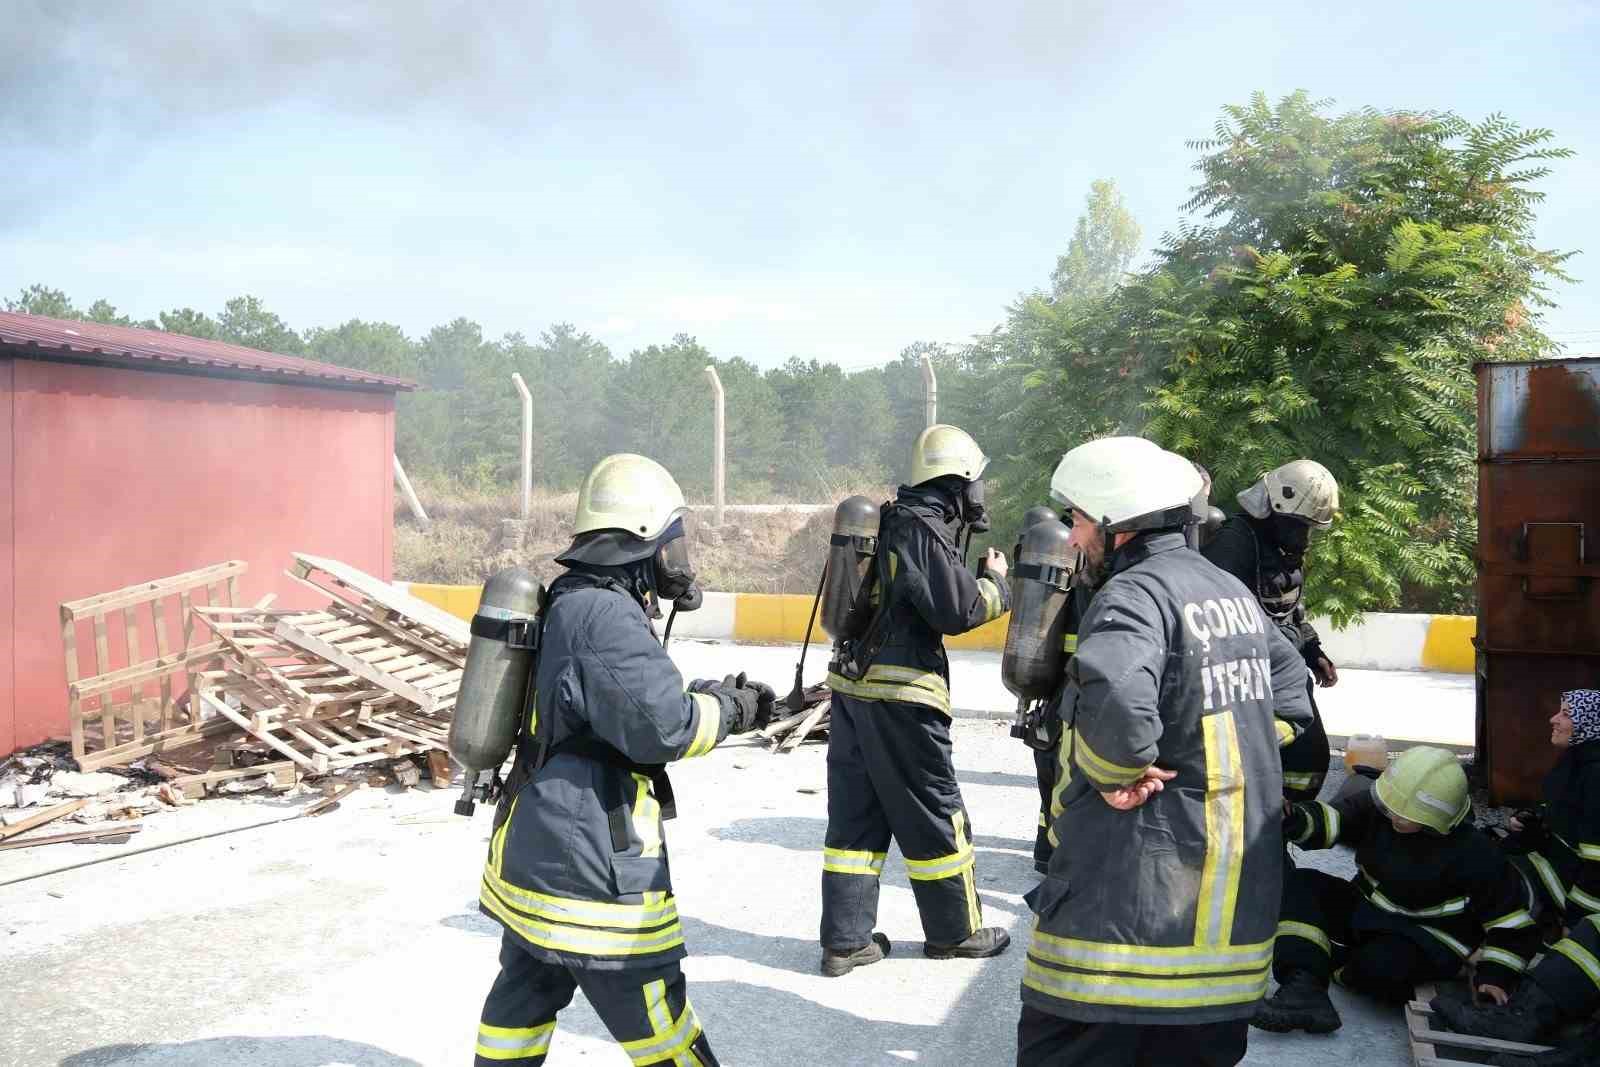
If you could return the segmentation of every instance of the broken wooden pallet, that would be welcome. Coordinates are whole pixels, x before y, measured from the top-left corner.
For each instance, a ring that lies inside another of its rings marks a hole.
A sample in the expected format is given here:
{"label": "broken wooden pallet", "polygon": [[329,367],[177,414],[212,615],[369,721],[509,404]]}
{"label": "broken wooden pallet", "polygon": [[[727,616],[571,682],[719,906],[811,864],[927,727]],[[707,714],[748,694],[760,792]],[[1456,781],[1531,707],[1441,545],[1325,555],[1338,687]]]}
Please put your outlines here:
{"label": "broken wooden pallet", "polygon": [[315,714],[320,707],[335,706],[342,710],[374,698],[386,696],[391,692],[315,652],[310,652],[278,634],[279,619],[332,620],[326,613],[276,611],[269,609],[195,607],[194,612],[217,636],[229,661],[225,668],[277,695],[277,711],[281,714]]}
{"label": "broken wooden pallet", "polygon": [[831,694],[826,686],[813,686],[803,692],[802,709],[793,712],[785,702],[778,707],[785,713],[760,731],[759,736],[763,739],[772,742],[771,749],[776,752],[789,752],[813,737],[824,740],[828,736],[831,708]]}
{"label": "broken wooden pallet", "polygon": [[[60,604],[60,613],[68,692],[69,723],[73,756],[85,772],[175,747],[202,734],[201,717],[185,707],[180,698],[190,672],[213,659],[221,645],[196,641],[191,608],[203,596],[210,607],[227,607],[237,603],[239,577],[248,569],[243,561],[230,561]],[[92,668],[86,669],[80,655],[79,628],[87,623],[93,650]],[[176,609],[178,638],[168,629],[168,613]],[[145,631],[153,638],[155,657],[146,659]]]}
{"label": "broken wooden pallet", "polygon": [[[1436,988],[1432,983],[1417,986],[1416,997],[1406,1007],[1405,1016],[1411,1053],[1415,1067],[1455,1067],[1493,1063],[1495,1057],[1504,1054],[1531,1055],[1548,1050],[1550,1046],[1519,1043],[1460,1033],[1434,1027],[1435,1022],[1442,1023],[1432,1011],[1430,1003],[1436,994]],[[1461,993],[1465,996],[1465,987],[1461,986]]]}
{"label": "broken wooden pallet", "polygon": [[293,553],[295,564],[285,573],[294,580],[329,597],[377,625],[388,627],[425,645],[463,665],[471,634],[466,622],[429,603],[402,591],[387,582],[338,561],[301,553]]}

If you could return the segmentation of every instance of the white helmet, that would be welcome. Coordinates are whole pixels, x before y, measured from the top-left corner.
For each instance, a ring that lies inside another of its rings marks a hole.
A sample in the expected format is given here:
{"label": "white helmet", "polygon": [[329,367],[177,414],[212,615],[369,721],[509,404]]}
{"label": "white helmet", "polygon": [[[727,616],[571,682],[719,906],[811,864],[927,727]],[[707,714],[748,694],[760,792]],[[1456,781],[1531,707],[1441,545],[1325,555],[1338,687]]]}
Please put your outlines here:
{"label": "white helmet", "polygon": [[952,474],[969,482],[980,478],[989,461],[973,438],[959,428],[944,424],[936,424],[923,430],[914,444],[909,485],[916,486],[935,478]]}
{"label": "white helmet", "polygon": [[580,489],[574,528],[575,536],[601,530],[621,530],[638,539],[652,541],[664,533],[674,520],[686,514],[688,510],[681,490],[669,472],[656,461],[640,455],[623,453],[606,456],[589,472]]}
{"label": "white helmet", "polygon": [[1051,496],[1057,503],[1079,510],[1107,527],[1108,533],[1183,525],[1194,520],[1192,502],[1203,489],[1203,479],[1191,462],[1140,437],[1122,436],[1104,438],[1081,444],[1064,455],[1051,478]]}
{"label": "white helmet", "polygon": [[1265,519],[1274,514],[1299,518],[1322,528],[1331,524],[1339,505],[1337,481],[1324,466],[1310,459],[1298,459],[1282,465],[1262,475],[1257,481],[1236,496],[1241,506],[1253,518]]}

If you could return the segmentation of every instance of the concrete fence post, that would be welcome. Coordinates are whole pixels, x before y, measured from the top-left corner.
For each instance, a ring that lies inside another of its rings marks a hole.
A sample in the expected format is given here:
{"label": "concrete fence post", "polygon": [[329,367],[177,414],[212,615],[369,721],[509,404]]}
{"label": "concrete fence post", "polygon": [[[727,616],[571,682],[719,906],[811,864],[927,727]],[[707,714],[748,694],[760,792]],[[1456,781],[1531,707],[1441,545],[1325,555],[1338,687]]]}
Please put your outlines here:
{"label": "concrete fence post", "polygon": [[937,379],[930,357],[924,354],[921,358],[921,366],[924,391],[925,427],[931,427],[937,423]]}
{"label": "concrete fence post", "polygon": [[412,513],[420,525],[424,527],[428,526],[430,521],[414,491],[397,455],[392,457],[393,461],[393,474]]}
{"label": "concrete fence post", "polygon": [[725,493],[725,399],[722,384],[714,366],[707,366],[704,371],[711,385],[714,404],[713,413],[713,479],[714,525],[719,528],[724,525]]}
{"label": "concrete fence post", "polygon": [[522,404],[521,497],[521,519],[525,522],[530,519],[531,503],[532,429],[533,410],[531,394],[520,374],[514,372],[511,377],[520,395]]}

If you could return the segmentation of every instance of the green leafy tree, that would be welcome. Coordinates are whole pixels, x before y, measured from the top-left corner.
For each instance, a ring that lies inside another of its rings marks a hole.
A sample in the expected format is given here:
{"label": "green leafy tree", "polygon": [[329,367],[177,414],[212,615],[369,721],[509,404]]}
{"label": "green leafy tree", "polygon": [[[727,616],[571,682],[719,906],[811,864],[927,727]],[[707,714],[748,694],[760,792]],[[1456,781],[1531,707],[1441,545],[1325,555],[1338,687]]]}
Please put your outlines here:
{"label": "green leafy tree", "polygon": [[264,351],[290,355],[300,355],[304,350],[304,342],[298,334],[287,326],[279,316],[267,310],[257,296],[244,295],[227,301],[222,312],[217,319],[217,339]]}
{"label": "green leafy tree", "polygon": [[1362,111],[1336,116],[1298,92],[1273,105],[1258,93],[1247,106],[1227,107],[1211,139],[1196,143],[1201,180],[1187,208],[1202,213],[1211,225],[1181,230],[1163,240],[1157,266],[1119,293],[1116,312],[1138,357],[1129,370],[1151,380],[1149,436],[1207,465],[1215,477],[1215,498],[1225,502],[1262,471],[1299,455],[1319,459],[1341,480],[1343,518],[1314,546],[1308,571],[1312,607],[1343,621],[1362,611],[1394,607],[1408,590],[1462,610],[1470,605],[1476,525],[1474,502],[1474,361],[1536,356],[1554,347],[1537,326],[1549,279],[1562,277],[1564,255],[1534,246],[1534,215],[1548,161],[1566,156],[1546,129],[1525,130],[1499,115],[1475,124],[1450,114]]}
{"label": "green leafy tree", "polygon": [[1059,257],[1051,279],[1052,295],[1057,301],[1101,298],[1113,291],[1126,275],[1139,245],[1141,231],[1113,181],[1099,180],[1093,182],[1066,253]]}
{"label": "green leafy tree", "polygon": [[84,316],[63,291],[37,284],[22,289],[16,299],[6,299],[5,309],[9,311],[69,320],[81,320]]}
{"label": "green leafy tree", "polygon": [[166,311],[158,313],[158,328],[166,332],[211,340],[219,339],[220,331],[217,322],[208,315],[188,307]]}
{"label": "green leafy tree", "polygon": [[314,328],[306,332],[304,354],[307,358],[386,376],[416,379],[420,374],[420,360],[417,345],[395,324],[352,319],[339,326],[331,328]]}

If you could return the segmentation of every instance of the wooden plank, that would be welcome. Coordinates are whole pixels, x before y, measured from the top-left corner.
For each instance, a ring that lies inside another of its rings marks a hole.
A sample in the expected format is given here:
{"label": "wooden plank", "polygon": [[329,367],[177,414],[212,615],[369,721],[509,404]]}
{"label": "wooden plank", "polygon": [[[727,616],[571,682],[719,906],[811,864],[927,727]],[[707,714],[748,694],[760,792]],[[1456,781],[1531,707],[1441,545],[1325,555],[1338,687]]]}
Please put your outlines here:
{"label": "wooden plank", "polygon": [[71,686],[79,677],[79,662],[76,635],[76,621],[66,609],[62,608],[60,612],[62,627],[62,639],[65,661],[66,676],[69,692],[69,715],[70,737],[73,756],[79,760],[86,753],[80,700],[71,695]]}
{"label": "wooden plank", "polygon": [[804,741],[829,710],[831,706],[831,700],[824,700],[814,707],[807,716],[779,745],[777,751],[782,752],[791,751]]}
{"label": "wooden plank", "polygon": [[326,764],[319,765],[313,759],[302,754],[267,731],[258,731],[251,721],[228,705],[225,701],[217,699],[209,689],[201,689],[199,693],[200,699],[214,711],[223,716],[306,770],[319,774],[326,770]]}
{"label": "wooden plank", "polygon": [[87,617],[95,613],[118,609],[127,605],[146,602],[163,593],[169,595],[182,589],[189,589],[232,576],[243,574],[249,569],[244,561],[228,561],[165,578],[136,584],[117,590],[63,603],[61,609],[76,619]]}
{"label": "wooden plank", "polygon": [[[165,614],[165,597],[157,597],[151,601],[152,618],[155,636],[157,660],[165,660],[170,654],[169,638],[167,634]],[[160,680],[161,702],[160,733],[172,729],[175,710],[171,676],[170,672],[161,674]]]}
{"label": "wooden plank", "polygon": [[463,651],[470,640],[470,627],[466,622],[431,604],[403,592],[386,582],[339,561],[300,553],[293,553],[299,577],[309,579],[311,571],[321,571],[336,583],[366,599],[433,630],[445,638],[459,645]]}
{"label": "wooden plank", "polygon": [[81,798],[49,808],[9,826],[0,826],[0,841],[13,837],[71,814],[86,806],[92,798]]}
{"label": "wooden plank", "polygon": [[234,729],[232,724],[214,718],[208,721],[183,724],[147,737],[141,742],[121,744],[89,753],[78,759],[81,771],[87,772],[110,766],[123,765],[143,756],[179,750],[205,739]]}
{"label": "wooden plank", "polygon": [[85,699],[107,693],[113,690],[131,687],[132,683],[152,679],[159,674],[170,673],[220,652],[224,646],[219,642],[214,642],[168,658],[159,658],[138,663],[101,675],[78,681],[69,686],[69,694]]}
{"label": "wooden plank", "polygon": [[436,703],[432,694],[397,678],[330,643],[326,639],[310,635],[296,629],[286,620],[280,620],[274,632],[279,636],[316,655],[335,663],[365,680],[416,704],[426,711],[431,711]]}
{"label": "wooden plank", "polygon": [[[129,664],[140,662],[139,616],[134,605],[122,608],[126,650]],[[131,689],[130,711],[133,725],[133,740],[137,742],[143,739],[145,732],[145,718],[141,699],[143,695],[142,685],[133,685]]]}
{"label": "wooden plank", "polygon": [[421,745],[425,748],[436,748],[441,746],[442,742],[438,739],[427,737],[389,722],[376,718],[368,721],[365,725],[373,729],[397,738]]}
{"label": "wooden plank", "polygon": [[[226,603],[229,607],[238,605],[238,575],[231,575],[227,577],[226,586]],[[265,607],[265,602],[257,606]],[[275,594],[269,594],[269,597],[275,597]],[[271,603],[270,598],[266,603]]]}
{"label": "wooden plank", "polygon": [[193,640],[195,618],[191,594],[186,590],[179,594],[183,646],[185,650],[192,644]]}
{"label": "wooden plank", "polygon": [[[97,612],[92,617],[97,676],[103,676],[111,672],[107,625],[104,612]],[[102,747],[110,747],[118,743],[115,728],[115,717],[110,693],[105,693],[99,699],[100,704],[102,735]]]}
{"label": "wooden plank", "polygon": [[80,842],[129,836],[142,830],[142,824],[135,822],[54,835],[0,842],[0,850],[21,849],[53,844]]}

